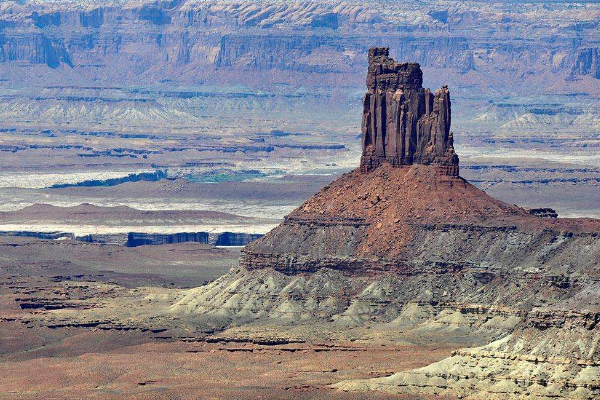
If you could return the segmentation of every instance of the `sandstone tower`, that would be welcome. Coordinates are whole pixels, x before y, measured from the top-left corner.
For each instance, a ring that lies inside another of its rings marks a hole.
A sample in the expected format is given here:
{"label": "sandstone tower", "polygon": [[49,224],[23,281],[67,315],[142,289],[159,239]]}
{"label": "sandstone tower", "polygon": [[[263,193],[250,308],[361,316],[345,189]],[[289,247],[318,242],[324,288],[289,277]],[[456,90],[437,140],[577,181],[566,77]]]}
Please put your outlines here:
{"label": "sandstone tower", "polygon": [[369,64],[366,84],[369,91],[365,94],[362,127],[362,147],[361,172],[370,172],[385,162],[395,166],[417,164],[436,165],[441,173],[458,177],[459,169],[459,161],[453,147],[453,137],[450,131],[451,117],[451,104],[448,87],[444,86],[433,93],[428,89],[422,87],[422,73],[419,63],[399,63],[389,57],[389,47],[376,47],[369,50]]}

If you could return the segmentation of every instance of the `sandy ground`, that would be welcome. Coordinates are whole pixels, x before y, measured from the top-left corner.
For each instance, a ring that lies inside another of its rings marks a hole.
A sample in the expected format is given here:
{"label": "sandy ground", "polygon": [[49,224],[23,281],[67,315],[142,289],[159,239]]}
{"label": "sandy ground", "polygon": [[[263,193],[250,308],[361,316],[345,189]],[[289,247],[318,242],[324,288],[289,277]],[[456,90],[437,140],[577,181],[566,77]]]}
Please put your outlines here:
{"label": "sandy ground", "polygon": [[209,343],[198,337],[180,340],[170,338],[171,332],[161,333],[138,329],[134,323],[125,329],[92,327],[53,327],[44,321],[43,316],[54,311],[41,308],[23,308],[22,303],[76,305],[75,313],[106,299],[119,297],[131,288],[169,290],[163,287],[183,287],[200,284],[226,272],[228,264],[237,260],[239,249],[218,249],[206,245],[188,244],[131,248],[20,238],[3,238],[0,243],[0,399],[159,399],[385,399],[390,398],[423,399],[427,397],[393,397],[375,393],[365,394],[347,393],[332,389],[328,386],[342,380],[386,376],[401,370],[423,366],[448,356],[454,348],[446,346],[396,346],[361,342],[292,343],[271,345],[222,341]]}
{"label": "sandy ground", "polygon": [[[447,356],[452,349],[443,347],[420,348],[411,346],[366,346],[340,343],[315,345],[297,344],[266,346],[251,344],[220,343],[148,342],[143,335],[127,332],[107,332],[72,330],[69,335],[48,346],[46,356],[40,349],[28,359],[28,351],[2,356],[0,364],[0,399],[11,399],[250,399],[382,399],[386,398],[423,399],[428,397],[389,396],[376,393],[356,394],[331,389],[328,385],[347,379],[387,376],[396,371],[422,366]],[[86,343],[91,344],[89,351],[81,354]],[[9,333],[4,329],[2,336],[4,340]]]}
{"label": "sandy ground", "polygon": [[198,243],[186,243],[152,246],[143,246],[131,248],[117,245],[93,243],[89,244],[72,240],[42,240],[31,238],[9,237],[0,237],[0,278],[7,282],[6,276],[29,277],[76,276],[83,279],[105,282],[114,282],[127,287],[138,286],[157,286],[196,287],[213,280],[224,274],[237,263],[240,251],[238,247],[217,248],[209,245]]}

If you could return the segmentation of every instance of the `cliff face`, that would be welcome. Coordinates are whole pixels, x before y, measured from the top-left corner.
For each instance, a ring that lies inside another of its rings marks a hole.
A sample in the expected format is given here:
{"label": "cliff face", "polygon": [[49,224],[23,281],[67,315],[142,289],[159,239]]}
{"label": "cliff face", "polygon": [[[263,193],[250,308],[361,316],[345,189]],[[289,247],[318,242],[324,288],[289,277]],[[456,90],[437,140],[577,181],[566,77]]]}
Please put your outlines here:
{"label": "cliff face", "polygon": [[[511,275],[535,278],[525,271],[532,269],[549,279],[566,273],[564,261],[571,257],[571,269],[590,271],[595,265],[590,253],[600,258],[600,243],[594,233],[600,229],[600,222],[591,220],[565,220],[558,218],[539,218],[518,207],[496,200],[462,179],[441,173],[435,165],[418,165],[394,167],[386,162],[368,174],[356,170],[333,182],[287,216],[285,222],[260,239],[247,246],[242,253],[241,265],[248,269],[272,268],[285,274],[312,273],[323,268],[336,269],[349,275],[362,276],[384,273],[407,275],[452,273],[483,274],[490,278]],[[590,252],[578,253],[578,247],[587,247]]]}
{"label": "cliff face", "polygon": [[130,247],[135,247],[145,245],[156,245],[171,244],[189,242],[205,243],[206,245],[209,241],[209,234],[205,232],[186,232],[171,234],[157,234],[139,233],[129,232],[125,246]]}
{"label": "cliff face", "polygon": [[259,238],[263,236],[262,234],[239,233],[229,232],[224,232],[219,234],[214,242],[215,246],[244,246]]}
{"label": "cliff face", "polygon": [[586,75],[590,75],[595,78],[600,79],[600,49],[596,48],[585,48],[580,51],[578,55],[572,70],[572,74],[578,76]]}
{"label": "cliff face", "polygon": [[[286,217],[285,222],[245,248],[242,254],[241,266],[249,270],[269,268],[286,274],[311,273],[323,268],[335,269],[351,275],[361,276],[383,273],[414,275],[438,270],[449,271],[476,270],[490,277],[517,273],[522,274],[533,268],[549,278],[565,274],[564,263],[567,258],[572,269],[590,272],[597,266],[596,259],[600,259],[600,250],[597,233],[600,229],[600,221],[581,219],[540,218],[525,209],[496,200],[458,176],[458,158],[454,151],[450,131],[450,101],[447,87],[432,93],[422,87],[422,73],[418,64],[398,63],[388,57],[388,48],[374,48],[370,50],[363,128],[363,154],[360,168],[344,175],[324,188]],[[585,252],[577,252],[579,245],[589,249]]]}
{"label": "cliff face", "polygon": [[[240,78],[240,69],[261,73],[254,83],[263,83],[273,77],[278,83],[292,72],[304,74],[304,83],[319,83],[316,75],[332,84],[347,82],[348,75],[357,82],[362,77],[354,72],[364,66],[366,49],[374,43],[388,41],[398,43],[396,54],[398,58],[413,60],[428,68],[470,74],[469,81],[494,80],[501,86],[518,85],[530,77],[546,73],[563,79],[571,73],[598,77],[594,70],[587,68],[586,49],[594,47],[593,35],[598,26],[600,10],[589,3],[584,8],[569,9],[570,5],[552,4],[542,8],[534,4],[521,5],[517,10],[508,4],[491,5],[475,1],[467,5],[435,2],[415,8],[412,3],[368,2],[344,1],[339,3],[319,2],[214,2],[178,1],[35,2],[5,2],[0,4],[0,70],[9,79],[37,78],[42,72],[45,83],[156,83],[158,72],[161,79],[183,82],[233,81]],[[537,37],[537,41],[526,41],[523,37]]]}
{"label": "cliff face", "polygon": [[437,164],[443,172],[449,175],[458,176],[458,157],[454,152],[452,135],[450,131],[451,117],[451,107],[449,91],[446,85],[432,94],[430,90],[422,87],[422,72],[419,64],[398,63],[389,57],[389,48],[371,48],[369,52],[369,63],[367,81],[368,91],[365,95],[362,128],[362,146],[361,171],[368,172],[379,166],[383,162],[387,162],[394,166],[418,164]]}

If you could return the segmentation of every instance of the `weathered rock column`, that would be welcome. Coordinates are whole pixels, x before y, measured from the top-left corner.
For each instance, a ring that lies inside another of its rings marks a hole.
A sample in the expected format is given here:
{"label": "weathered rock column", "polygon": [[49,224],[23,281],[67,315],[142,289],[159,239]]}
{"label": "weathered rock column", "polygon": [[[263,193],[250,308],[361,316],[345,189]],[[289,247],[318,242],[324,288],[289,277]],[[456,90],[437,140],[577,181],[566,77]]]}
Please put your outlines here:
{"label": "weathered rock column", "polygon": [[389,56],[389,48],[370,48],[369,53],[369,65],[366,83],[368,90],[364,97],[362,131],[362,146],[361,171],[368,172],[378,167],[381,163],[386,162],[395,166],[417,164],[437,165],[441,173],[453,176],[459,176],[458,157],[454,152],[452,135],[450,131],[451,119],[451,109],[450,94],[446,85],[432,94],[430,90],[422,87],[422,72],[418,63],[398,63]]}

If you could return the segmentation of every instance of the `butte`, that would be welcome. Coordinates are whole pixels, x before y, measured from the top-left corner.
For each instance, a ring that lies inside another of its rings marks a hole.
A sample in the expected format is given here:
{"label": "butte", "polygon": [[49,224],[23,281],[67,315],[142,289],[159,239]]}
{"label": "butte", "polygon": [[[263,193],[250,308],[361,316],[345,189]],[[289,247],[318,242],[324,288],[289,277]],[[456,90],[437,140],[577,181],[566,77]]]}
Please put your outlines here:
{"label": "butte", "polygon": [[239,267],[205,287],[189,290],[176,301],[172,309],[210,322],[230,336],[273,337],[311,341],[324,339],[458,344],[466,348],[435,364],[381,378],[337,383],[336,387],[343,390],[378,390],[396,393],[420,393],[480,398],[565,398],[600,399],[600,220],[548,218],[534,215],[522,208],[496,200],[459,176],[459,159],[452,144],[450,92],[446,86],[433,92],[422,87],[422,72],[418,64],[397,62],[390,58],[387,47],[370,49],[362,128],[362,157],[358,167],[325,187],[286,217],[283,223],[244,249]]}

